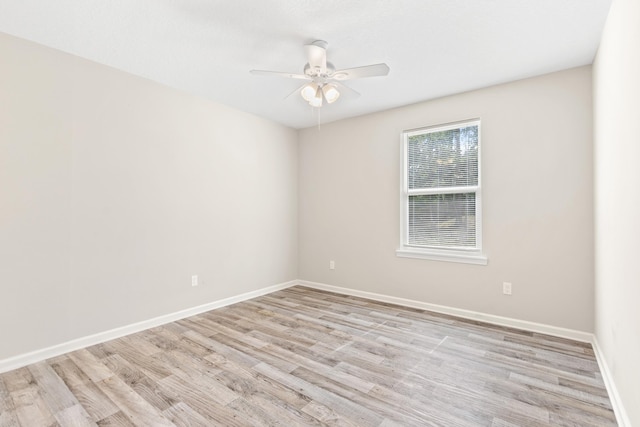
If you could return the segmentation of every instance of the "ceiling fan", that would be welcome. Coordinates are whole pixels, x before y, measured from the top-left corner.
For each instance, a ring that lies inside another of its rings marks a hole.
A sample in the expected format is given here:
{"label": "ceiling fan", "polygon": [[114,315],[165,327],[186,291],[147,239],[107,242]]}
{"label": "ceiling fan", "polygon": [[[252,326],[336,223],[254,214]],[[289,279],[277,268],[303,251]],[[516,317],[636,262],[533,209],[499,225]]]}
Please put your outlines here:
{"label": "ceiling fan", "polygon": [[389,67],[383,63],[346,69],[337,70],[327,59],[326,51],[328,43],[322,40],[317,40],[304,46],[308,61],[304,67],[302,74],[272,71],[254,70],[249,71],[254,75],[275,76],[309,81],[298,89],[302,97],[313,107],[321,107],[324,101],[330,104],[336,101],[340,95],[339,89],[358,93],[340,82],[349,80],[368,77],[385,76],[389,73]]}

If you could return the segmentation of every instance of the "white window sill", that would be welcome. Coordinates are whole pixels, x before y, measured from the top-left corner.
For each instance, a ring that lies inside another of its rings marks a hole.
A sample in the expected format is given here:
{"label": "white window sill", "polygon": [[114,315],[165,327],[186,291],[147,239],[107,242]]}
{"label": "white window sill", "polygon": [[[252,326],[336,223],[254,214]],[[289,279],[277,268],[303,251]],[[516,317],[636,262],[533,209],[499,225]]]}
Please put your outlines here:
{"label": "white window sill", "polygon": [[397,257],[412,258],[463,263],[481,265],[488,265],[488,259],[484,254],[473,252],[464,252],[428,250],[424,249],[402,247],[397,249],[396,252]]}

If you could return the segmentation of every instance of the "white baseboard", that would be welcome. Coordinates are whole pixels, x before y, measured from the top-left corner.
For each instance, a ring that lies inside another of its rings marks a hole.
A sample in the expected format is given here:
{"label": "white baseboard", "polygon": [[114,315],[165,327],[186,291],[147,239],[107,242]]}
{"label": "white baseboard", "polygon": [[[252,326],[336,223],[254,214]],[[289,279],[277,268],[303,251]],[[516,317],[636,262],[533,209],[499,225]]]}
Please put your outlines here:
{"label": "white baseboard", "polygon": [[619,427],[631,427],[631,423],[626,411],[624,408],[607,363],[601,348],[598,343],[597,337],[594,335],[591,343],[606,387]]}
{"label": "white baseboard", "polygon": [[620,427],[632,427],[621,401],[614,382],[596,338],[593,334],[585,332],[478,312],[374,293],[303,280],[295,280],[264,288],[172,313],[77,339],[28,353],[0,360],[0,373],[6,372],[70,352],[195,315],[254,298],[297,285],[305,286],[310,288],[348,295],[425,310],[508,327],[591,343],[618,422]]}
{"label": "white baseboard", "polygon": [[18,368],[90,346],[155,327],[212,310],[261,296],[296,285],[299,282],[294,280],[219,300],[198,306],[146,320],[132,324],[76,339],[49,347],[5,359],[0,360],[0,373],[7,372]]}
{"label": "white baseboard", "polygon": [[381,294],[374,293],[329,285],[321,283],[299,280],[298,283],[302,286],[348,295],[355,296],[388,303],[431,311],[463,318],[517,329],[560,337],[588,343],[592,342],[593,334],[586,332],[516,319],[468,310],[439,305]]}

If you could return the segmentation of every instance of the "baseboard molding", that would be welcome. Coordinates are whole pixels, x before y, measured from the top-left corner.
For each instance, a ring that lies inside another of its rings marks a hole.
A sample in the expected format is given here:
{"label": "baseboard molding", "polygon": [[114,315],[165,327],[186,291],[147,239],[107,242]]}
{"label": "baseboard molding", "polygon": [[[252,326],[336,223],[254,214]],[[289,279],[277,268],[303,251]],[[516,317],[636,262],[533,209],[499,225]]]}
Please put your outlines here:
{"label": "baseboard molding", "polygon": [[296,285],[298,281],[294,280],[219,300],[198,306],[146,320],[73,340],[42,349],[0,360],[0,373],[6,372],[16,369],[73,351],[155,327],[212,310],[261,296]]}
{"label": "baseboard molding", "polygon": [[494,315],[386,295],[303,280],[294,280],[219,300],[121,327],[80,338],[39,350],[0,360],[0,374],[70,352],[111,340],[219,308],[251,299],[297,285],[341,294],[348,295],[451,315],[467,319],[534,332],[591,343],[619,426],[624,427],[632,427],[621,400],[602,351],[595,336],[590,333]]}
{"label": "baseboard molding", "polygon": [[298,280],[298,284],[302,286],[348,295],[365,298],[377,301],[389,303],[426,310],[458,317],[517,329],[560,337],[582,342],[591,343],[593,338],[593,334],[586,332],[516,319],[456,308],[386,295],[340,287],[326,284],[302,280]]}
{"label": "baseboard molding", "polygon": [[595,335],[594,335],[591,343],[606,387],[619,427],[631,427],[631,422],[623,405],[618,392],[616,386],[601,348]]}

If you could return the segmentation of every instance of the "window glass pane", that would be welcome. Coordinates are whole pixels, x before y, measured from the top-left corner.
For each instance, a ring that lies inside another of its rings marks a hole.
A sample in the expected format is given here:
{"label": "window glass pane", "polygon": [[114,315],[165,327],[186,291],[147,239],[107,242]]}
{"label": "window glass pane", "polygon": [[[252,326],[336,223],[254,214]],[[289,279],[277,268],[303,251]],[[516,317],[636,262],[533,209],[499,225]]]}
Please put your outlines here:
{"label": "window glass pane", "polygon": [[409,196],[408,211],[409,228],[408,244],[415,246],[450,247],[465,247],[474,248],[476,244],[476,198],[475,193],[463,193],[461,194],[442,194]]}
{"label": "window glass pane", "polygon": [[426,131],[422,134],[409,136],[407,140],[407,161],[408,185],[409,189],[430,188],[478,185],[478,125],[473,125],[454,129],[439,131]]}

